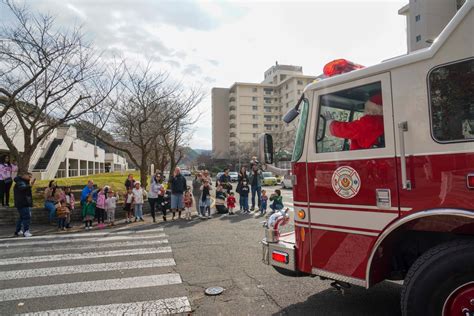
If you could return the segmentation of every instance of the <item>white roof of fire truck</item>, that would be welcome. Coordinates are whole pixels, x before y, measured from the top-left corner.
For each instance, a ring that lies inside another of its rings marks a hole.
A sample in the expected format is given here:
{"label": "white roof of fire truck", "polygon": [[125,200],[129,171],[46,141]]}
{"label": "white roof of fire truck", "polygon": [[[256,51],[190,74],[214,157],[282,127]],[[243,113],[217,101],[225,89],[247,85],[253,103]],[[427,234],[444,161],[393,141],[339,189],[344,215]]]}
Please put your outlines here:
{"label": "white roof of fire truck", "polygon": [[[305,87],[304,92],[320,89],[366,77],[386,72],[392,69],[432,58],[434,56],[465,17],[474,7],[474,0],[468,0],[456,14],[443,30],[430,47],[413,52],[402,56],[396,57],[375,65],[345,73],[313,82]],[[469,45],[469,42],[465,44]]]}

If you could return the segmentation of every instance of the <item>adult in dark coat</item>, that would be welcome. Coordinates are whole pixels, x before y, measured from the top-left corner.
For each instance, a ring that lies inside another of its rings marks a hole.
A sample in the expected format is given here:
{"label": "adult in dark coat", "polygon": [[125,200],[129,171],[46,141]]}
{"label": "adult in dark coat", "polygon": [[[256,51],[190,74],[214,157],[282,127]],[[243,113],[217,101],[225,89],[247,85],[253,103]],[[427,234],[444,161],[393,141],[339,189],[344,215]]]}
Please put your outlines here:
{"label": "adult in dark coat", "polygon": [[20,217],[17,222],[15,231],[14,235],[19,236],[23,226],[23,233],[24,237],[30,237],[33,235],[29,232],[29,228],[31,219],[31,210],[33,205],[32,190],[32,186],[36,179],[32,177],[31,173],[26,172],[19,176],[15,177],[14,196],[14,200],[15,206],[19,213]]}

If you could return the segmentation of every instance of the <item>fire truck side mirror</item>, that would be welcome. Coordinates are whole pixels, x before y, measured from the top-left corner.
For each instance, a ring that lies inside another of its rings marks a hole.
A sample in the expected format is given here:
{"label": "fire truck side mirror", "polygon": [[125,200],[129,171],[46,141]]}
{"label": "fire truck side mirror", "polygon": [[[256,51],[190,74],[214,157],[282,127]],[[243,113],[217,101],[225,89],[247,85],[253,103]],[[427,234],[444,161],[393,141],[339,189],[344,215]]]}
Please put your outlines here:
{"label": "fire truck side mirror", "polygon": [[283,121],[288,124],[292,122],[297,116],[298,118],[299,112],[296,108],[292,108],[287,112],[283,118]]}
{"label": "fire truck side mirror", "polygon": [[259,138],[259,159],[266,164],[273,164],[273,140],[271,135],[269,134],[262,134]]}

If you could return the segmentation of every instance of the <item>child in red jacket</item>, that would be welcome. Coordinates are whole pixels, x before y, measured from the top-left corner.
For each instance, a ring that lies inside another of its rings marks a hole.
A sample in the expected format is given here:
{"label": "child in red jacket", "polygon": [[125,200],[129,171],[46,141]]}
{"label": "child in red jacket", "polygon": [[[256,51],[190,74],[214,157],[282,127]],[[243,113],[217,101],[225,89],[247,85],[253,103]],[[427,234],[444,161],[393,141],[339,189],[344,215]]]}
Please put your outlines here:
{"label": "child in red jacket", "polygon": [[227,198],[227,207],[229,211],[229,215],[234,215],[234,211],[236,200],[234,196],[234,192],[230,192],[230,194]]}
{"label": "child in red jacket", "polygon": [[350,122],[343,122],[328,120],[329,131],[333,136],[341,138],[350,139],[350,150],[367,149],[371,148],[379,142],[379,139],[384,133],[382,99],[381,93],[377,93],[370,98],[365,104],[364,111],[365,115],[358,120]]}

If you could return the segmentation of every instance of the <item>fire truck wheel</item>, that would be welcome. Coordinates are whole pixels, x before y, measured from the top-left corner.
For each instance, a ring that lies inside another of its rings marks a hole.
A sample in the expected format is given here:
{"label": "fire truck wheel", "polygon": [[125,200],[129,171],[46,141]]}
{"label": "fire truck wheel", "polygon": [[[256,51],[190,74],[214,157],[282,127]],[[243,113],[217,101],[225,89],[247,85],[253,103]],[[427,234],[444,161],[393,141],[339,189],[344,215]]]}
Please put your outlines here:
{"label": "fire truck wheel", "polygon": [[401,294],[401,303],[402,315],[407,316],[421,315],[440,316],[464,315],[463,309],[467,307],[469,311],[474,312],[474,307],[472,303],[474,299],[474,240],[458,240],[445,243],[434,247],[427,251],[415,261],[408,271],[404,283],[404,287]]}

